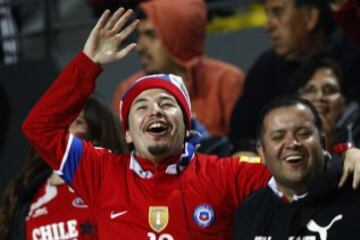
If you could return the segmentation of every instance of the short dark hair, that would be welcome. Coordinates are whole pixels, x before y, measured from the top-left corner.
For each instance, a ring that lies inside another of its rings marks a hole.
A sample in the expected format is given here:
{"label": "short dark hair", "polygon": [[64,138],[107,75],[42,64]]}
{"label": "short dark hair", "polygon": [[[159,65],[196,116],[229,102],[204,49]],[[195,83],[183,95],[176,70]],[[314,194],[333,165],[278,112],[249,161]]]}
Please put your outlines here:
{"label": "short dark hair", "polygon": [[333,19],[331,15],[331,11],[329,6],[328,1],[322,0],[292,0],[296,7],[311,8],[313,8],[318,9],[320,14],[319,21],[317,28],[320,29],[324,29],[327,34],[328,34],[334,30],[336,25],[334,23]]}
{"label": "short dark hair", "polygon": [[260,110],[257,130],[257,137],[258,141],[262,139],[264,132],[264,120],[267,115],[272,111],[275,109],[283,107],[296,106],[294,105],[300,104],[304,106],[309,109],[312,114],[314,118],[314,123],[317,128],[321,134],[323,131],[323,125],[319,114],[313,104],[309,101],[305,99],[303,99],[293,95],[288,95],[290,96],[282,96],[275,99],[267,104]]}
{"label": "short dark hair", "polygon": [[326,68],[331,70],[338,82],[340,86],[340,90],[343,94],[344,93],[343,82],[343,74],[342,70],[340,66],[334,59],[327,56],[318,56],[308,61],[302,66],[298,69],[293,78],[293,81],[296,85],[296,89],[300,89],[306,85],[310,80],[312,77],[319,69]]}

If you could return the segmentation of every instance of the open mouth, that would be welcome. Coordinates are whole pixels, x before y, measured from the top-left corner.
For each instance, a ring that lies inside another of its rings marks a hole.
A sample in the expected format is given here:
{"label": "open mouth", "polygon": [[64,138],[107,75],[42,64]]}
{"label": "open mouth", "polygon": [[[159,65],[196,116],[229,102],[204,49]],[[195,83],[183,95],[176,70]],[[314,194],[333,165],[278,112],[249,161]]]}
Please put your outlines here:
{"label": "open mouth", "polygon": [[291,155],[286,157],[283,159],[287,162],[294,163],[296,163],[302,160],[304,158],[300,155]]}
{"label": "open mouth", "polygon": [[304,164],[306,159],[305,156],[302,154],[290,154],[292,155],[288,155],[283,158],[283,159],[286,163],[291,165],[292,166],[298,166],[303,164],[303,162]]}
{"label": "open mouth", "polygon": [[152,135],[157,136],[161,136],[167,134],[169,127],[166,123],[162,122],[154,122],[152,123],[151,123],[147,126],[146,131]]}

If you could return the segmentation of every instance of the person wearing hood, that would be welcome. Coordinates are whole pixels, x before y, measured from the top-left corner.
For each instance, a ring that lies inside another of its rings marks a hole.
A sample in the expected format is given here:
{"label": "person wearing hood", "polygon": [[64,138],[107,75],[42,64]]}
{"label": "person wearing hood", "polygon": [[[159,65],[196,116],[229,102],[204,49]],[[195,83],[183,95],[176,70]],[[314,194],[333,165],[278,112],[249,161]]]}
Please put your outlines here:
{"label": "person wearing hood", "polygon": [[119,111],[120,98],[125,91],[134,81],[143,76],[148,74],[165,73],[170,73],[181,76],[184,80],[192,101],[192,106],[193,116],[208,129],[210,135],[218,135],[222,136],[226,135],[229,129],[231,113],[235,102],[242,93],[244,78],[244,73],[236,67],[227,63],[204,56],[204,48],[206,33],[206,27],[207,15],[206,6],[203,0],[153,0],[142,3],[139,7],[141,12],[139,18],[143,18],[138,29],[139,34],[138,43],[138,51],[143,70],[136,73],[126,80],[121,82],[115,91],[113,103],[115,111]]}

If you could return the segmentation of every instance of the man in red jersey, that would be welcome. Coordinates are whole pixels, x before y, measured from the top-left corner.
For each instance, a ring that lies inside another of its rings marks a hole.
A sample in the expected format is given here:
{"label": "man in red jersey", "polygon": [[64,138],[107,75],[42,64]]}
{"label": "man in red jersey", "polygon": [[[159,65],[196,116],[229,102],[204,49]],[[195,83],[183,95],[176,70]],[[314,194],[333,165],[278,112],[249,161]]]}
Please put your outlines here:
{"label": "man in red jersey", "polygon": [[138,26],[138,19],[131,23],[123,30],[121,30],[131,15],[131,10],[118,9],[112,16],[106,10],[90,34],[83,51],[67,66],[40,101],[33,108],[23,125],[23,131],[36,149],[49,164],[84,200],[97,216],[99,239],[147,239],[151,240],[196,239],[208,240],[231,239],[232,226],[236,207],[240,205],[246,196],[266,185],[270,174],[264,165],[239,162],[236,158],[221,159],[215,156],[196,154],[192,145],[188,140],[191,114],[191,106],[188,93],[181,78],[177,76],[164,74],[145,76],[133,84],[124,95],[121,102],[121,116],[127,142],[133,149],[131,154],[114,154],[104,149],[94,148],[92,144],[67,133],[68,126],[77,116],[87,98],[95,88],[95,80],[102,69],[100,65],[122,59],[136,47],[133,43],[120,50],[119,45]]}

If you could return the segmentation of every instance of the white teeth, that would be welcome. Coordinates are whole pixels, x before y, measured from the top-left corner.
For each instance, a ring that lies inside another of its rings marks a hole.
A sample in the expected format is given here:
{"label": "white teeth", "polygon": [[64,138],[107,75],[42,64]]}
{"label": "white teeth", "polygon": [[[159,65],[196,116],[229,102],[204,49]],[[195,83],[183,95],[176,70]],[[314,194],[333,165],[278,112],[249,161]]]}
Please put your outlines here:
{"label": "white teeth", "polygon": [[159,122],[155,122],[155,123],[150,124],[148,128],[148,130],[158,130],[162,129],[162,130],[166,129],[166,125],[163,123]]}
{"label": "white teeth", "polygon": [[149,128],[158,128],[162,127],[162,124],[158,123],[154,123],[150,125]]}
{"label": "white teeth", "polygon": [[302,156],[298,155],[292,155],[287,157],[286,156],[285,161],[297,161],[302,159]]}

